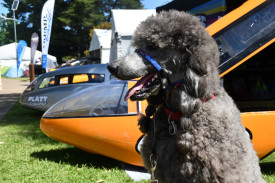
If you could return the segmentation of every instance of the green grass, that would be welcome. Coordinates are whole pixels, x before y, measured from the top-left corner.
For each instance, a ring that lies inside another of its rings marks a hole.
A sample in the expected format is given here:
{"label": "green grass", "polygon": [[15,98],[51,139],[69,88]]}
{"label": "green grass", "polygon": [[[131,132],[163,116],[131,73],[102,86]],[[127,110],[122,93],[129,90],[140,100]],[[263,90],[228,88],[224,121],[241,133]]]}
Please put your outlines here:
{"label": "green grass", "polygon": [[[128,182],[130,183],[135,182],[129,178],[116,160],[111,159],[101,156],[88,153],[80,150],[74,147],[54,140],[44,135],[39,128],[40,119],[43,113],[22,108],[18,102],[17,102],[0,122],[0,183],[46,183],[50,182],[59,183],[73,183],[100,182],[109,183]],[[264,178],[269,183],[275,183],[275,153],[274,153],[261,161],[261,166]],[[140,181],[144,183],[150,181]]]}
{"label": "green grass", "polygon": [[273,152],[273,153],[264,159],[260,161],[261,168],[263,175],[264,179],[269,183],[275,183],[275,152]]}
{"label": "green grass", "polygon": [[0,122],[0,182],[15,183],[19,183],[24,182],[28,183],[35,182],[39,183],[44,182],[64,183],[66,182],[70,183],[75,182],[83,183],[88,182],[101,182],[101,180],[108,183],[128,182],[130,183],[134,182],[126,174],[117,161],[101,156],[88,153],[80,150],[72,146],[53,140],[42,133],[39,127],[41,115],[43,113],[22,108],[17,102]]}

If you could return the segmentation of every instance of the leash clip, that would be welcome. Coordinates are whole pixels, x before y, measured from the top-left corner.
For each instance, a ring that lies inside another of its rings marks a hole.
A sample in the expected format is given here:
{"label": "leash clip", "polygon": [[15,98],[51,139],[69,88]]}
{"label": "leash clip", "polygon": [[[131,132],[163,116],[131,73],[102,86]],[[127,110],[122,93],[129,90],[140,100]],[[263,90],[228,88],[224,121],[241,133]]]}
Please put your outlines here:
{"label": "leash clip", "polygon": [[149,182],[154,183],[158,183],[158,179],[155,178],[155,174],[154,173],[156,169],[158,158],[158,156],[154,154],[151,154],[150,156],[151,170],[151,181]]}
{"label": "leash clip", "polygon": [[175,121],[172,120],[171,122],[171,117],[173,113],[172,111],[169,115],[168,119],[169,127],[169,134],[171,135],[175,135],[175,134],[177,131],[177,126],[175,122]]}

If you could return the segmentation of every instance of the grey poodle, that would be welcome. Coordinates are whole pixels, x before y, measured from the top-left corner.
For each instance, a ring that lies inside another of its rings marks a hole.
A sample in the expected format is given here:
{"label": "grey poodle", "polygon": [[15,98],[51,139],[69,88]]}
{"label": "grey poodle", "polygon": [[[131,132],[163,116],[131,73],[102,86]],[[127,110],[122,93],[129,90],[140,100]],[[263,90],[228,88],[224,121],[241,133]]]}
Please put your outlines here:
{"label": "grey poodle", "polygon": [[144,141],[140,151],[146,168],[159,182],[164,183],[178,183],[182,182],[203,183],[259,183],[266,182],[262,179],[258,159],[246,130],[241,122],[240,113],[233,101],[228,95],[220,84],[219,73],[217,67],[219,63],[219,51],[215,42],[204,29],[198,18],[187,13],[174,11],[162,12],[143,21],[136,30],[133,36],[133,46],[137,48],[136,52],[109,64],[108,69],[115,77],[125,80],[142,77],[132,89],[126,94],[125,99],[138,100],[147,99],[149,105],[146,111],[146,115],[142,115],[139,121],[140,129],[145,135]]}

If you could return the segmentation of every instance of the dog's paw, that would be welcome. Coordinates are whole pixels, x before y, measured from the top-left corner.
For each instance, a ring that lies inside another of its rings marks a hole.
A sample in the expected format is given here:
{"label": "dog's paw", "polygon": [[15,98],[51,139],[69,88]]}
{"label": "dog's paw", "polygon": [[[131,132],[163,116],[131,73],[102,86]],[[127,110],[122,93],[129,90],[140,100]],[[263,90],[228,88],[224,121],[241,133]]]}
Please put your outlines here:
{"label": "dog's paw", "polygon": [[138,121],[138,125],[140,126],[139,128],[142,133],[145,133],[151,131],[150,122],[151,124],[152,119],[150,117],[143,115],[142,114]]}

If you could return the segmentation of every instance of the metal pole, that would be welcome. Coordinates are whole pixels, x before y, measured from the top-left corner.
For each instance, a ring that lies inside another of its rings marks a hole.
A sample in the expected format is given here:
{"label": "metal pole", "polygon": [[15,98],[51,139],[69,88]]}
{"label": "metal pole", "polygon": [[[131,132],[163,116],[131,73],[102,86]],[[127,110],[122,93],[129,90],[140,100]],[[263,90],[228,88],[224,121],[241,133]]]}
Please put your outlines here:
{"label": "metal pole", "polygon": [[16,24],[15,19],[16,21],[15,16],[15,10],[13,10],[14,24],[14,31],[15,37],[15,41],[17,44],[17,39],[16,28]]}
{"label": "metal pole", "polygon": [[0,90],[2,90],[2,86],[1,75],[1,59],[0,61]]}
{"label": "metal pole", "polygon": [[[17,62],[16,66],[18,64],[17,61],[18,63],[17,56],[17,39],[16,28],[15,15],[15,10],[13,10],[14,25],[14,29],[15,41],[15,49],[16,59],[16,64]],[[18,76],[18,69],[17,71],[17,78]]]}

